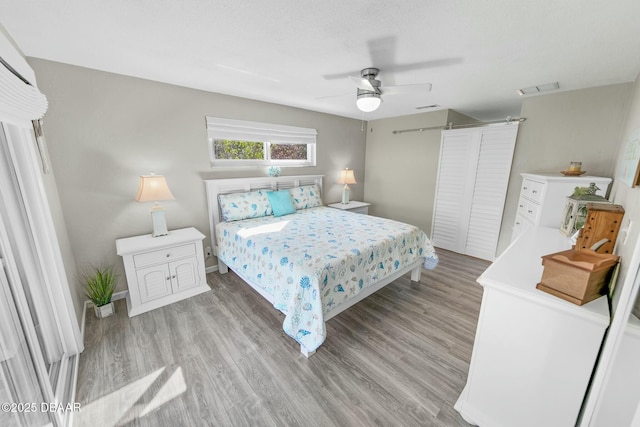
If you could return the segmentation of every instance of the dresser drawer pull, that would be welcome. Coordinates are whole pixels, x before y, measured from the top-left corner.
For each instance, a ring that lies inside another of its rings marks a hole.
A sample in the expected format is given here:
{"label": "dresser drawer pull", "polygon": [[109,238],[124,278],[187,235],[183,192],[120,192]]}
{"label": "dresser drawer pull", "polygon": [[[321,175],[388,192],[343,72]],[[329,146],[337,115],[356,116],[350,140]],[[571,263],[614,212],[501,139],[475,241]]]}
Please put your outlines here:
{"label": "dresser drawer pull", "polygon": [[522,208],[525,206],[522,204],[520,204],[519,207]]}
{"label": "dresser drawer pull", "polygon": [[537,190],[532,190],[532,194],[537,194]]}
{"label": "dresser drawer pull", "polygon": [[525,190],[527,190],[529,188],[525,186],[525,187],[522,188]]}
{"label": "dresser drawer pull", "polygon": [[168,252],[166,255],[167,258],[171,256],[170,255]]}
{"label": "dresser drawer pull", "polygon": [[169,281],[170,279],[169,275],[168,277],[167,275],[166,280]]}
{"label": "dresser drawer pull", "polygon": [[532,210],[528,210],[529,215],[530,214],[534,212]]}

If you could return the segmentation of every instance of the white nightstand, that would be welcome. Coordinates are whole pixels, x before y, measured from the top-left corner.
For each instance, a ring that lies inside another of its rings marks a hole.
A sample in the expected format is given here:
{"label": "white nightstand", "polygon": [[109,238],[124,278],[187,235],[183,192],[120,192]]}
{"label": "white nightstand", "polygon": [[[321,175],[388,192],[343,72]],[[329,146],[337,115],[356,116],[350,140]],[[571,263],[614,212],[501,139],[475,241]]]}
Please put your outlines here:
{"label": "white nightstand", "polygon": [[371,204],[369,203],[357,201],[351,201],[347,204],[337,203],[327,205],[330,207],[339,209],[343,210],[347,210],[351,212],[368,215],[368,208]]}
{"label": "white nightstand", "polygon": [[201,241],[206,237],[193,227],[170,231],[169,235],[158,237],[147,235],[116,239],[117,254],[123,257],[124,266],[129,290],[126,298],[129,317],[134,316],[210,290],[206,280],[203,250]]}

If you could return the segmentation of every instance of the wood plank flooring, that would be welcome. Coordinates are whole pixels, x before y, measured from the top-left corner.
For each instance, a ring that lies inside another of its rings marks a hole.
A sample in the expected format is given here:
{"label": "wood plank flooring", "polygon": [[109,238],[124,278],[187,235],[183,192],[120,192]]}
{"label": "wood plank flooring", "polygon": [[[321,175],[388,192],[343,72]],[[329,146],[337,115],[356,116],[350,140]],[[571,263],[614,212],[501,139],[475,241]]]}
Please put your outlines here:
{"label": "wood plank flooring", "polygon": [[299,345],[281,330],[284,316],[231,272],[225,275],[214,273],[207,276],[212,291],[132,318],[128,318],[124,299],[116,302],[116,315],[100,321],[88,311],[85,332],[85,350],[81,356],[76,400],[83,406],[73,421],[76,426],[468,426],[453,408],[466,380],[483,289],[474,281],[490,263],[438,249],[441,262],[435,270],[423,270],[421,283],[412,283],[406,275],[329,321],[326,341],[311,358],[307,359],[299,352]]}

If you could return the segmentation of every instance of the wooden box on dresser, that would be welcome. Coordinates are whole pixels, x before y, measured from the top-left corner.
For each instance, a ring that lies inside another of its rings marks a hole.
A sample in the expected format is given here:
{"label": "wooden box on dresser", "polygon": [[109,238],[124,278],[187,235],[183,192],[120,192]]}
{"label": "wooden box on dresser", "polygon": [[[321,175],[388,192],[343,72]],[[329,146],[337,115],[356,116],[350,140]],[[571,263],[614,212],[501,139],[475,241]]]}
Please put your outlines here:
{"label": "wooden box on dresser", "polygon": [[470,366],[466,385],[455,406],[466,421],[479,426],[506,427],[575,426],[605,332],[609,324],[609,310],[606,296],[580,306],[576,305],[536,289],[536,284],[542,276],[541,256],[571,248],[571,239],[562,235],[557,228],[532,227],[510,246],[477,280],[484,289]]}
{"label": "wooden box on dresser", "polygon": [[562,221],[562,212],[567,198],[573,194],[575,187],[589,187],[590,183],[595,183],[600,190],[596,193],[601,196],[606,196],[608,187],[611,182],[611,178],[590,176],[564,176],[560,174],[536,174],[522,173],[523,178],[511,240],[513,241],[524,231],[533,226],[559,227]]}
{"label": "wooden box on dresser", "polygon": [[124,266],[129,290],[126,299],[129,317],[134,316],[210,290],[206,280],[203,250],[201,241],[206,237],[193,227],[171,231],[169,235],[157,237],[146,235],[124,238],[116,240],[117,254],[123,257]]}

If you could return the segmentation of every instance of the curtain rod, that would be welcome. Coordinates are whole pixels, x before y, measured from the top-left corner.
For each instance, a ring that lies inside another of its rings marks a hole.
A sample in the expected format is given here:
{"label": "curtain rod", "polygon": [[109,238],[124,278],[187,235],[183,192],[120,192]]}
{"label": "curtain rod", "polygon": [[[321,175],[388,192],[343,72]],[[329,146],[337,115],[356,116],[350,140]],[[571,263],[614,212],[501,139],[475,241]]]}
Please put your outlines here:
{"label": "curtain rod", "polygon": [[501,123],[509,124],[517,122],[522,122],[526,120],[526,118],[515,118],[507,117],[506,120],[491,121],[479,123],[474,123],[455,125],[451,122],[446,126],[437,126],[418,128],[410,129],[396,130],[392,131],[392,134],[400,134],[408,132],[420,132],[428,130],[448,130],[461,128],[474,127],[486,126],[494,124],[503,124]]}

